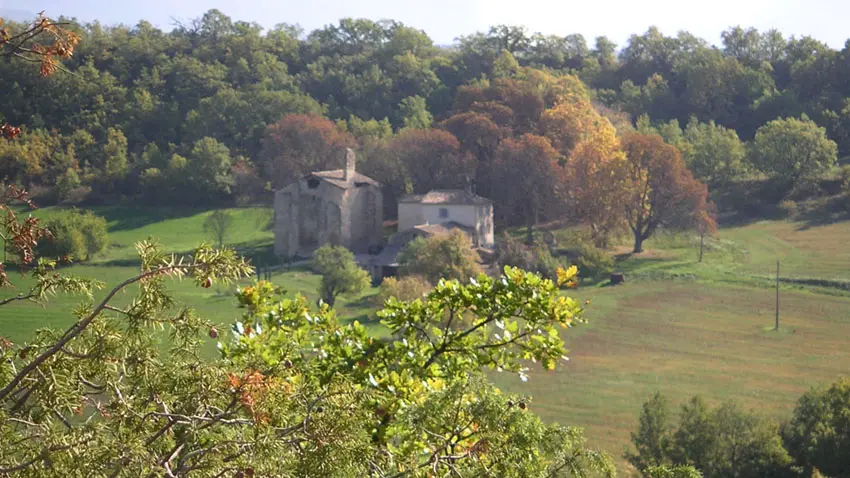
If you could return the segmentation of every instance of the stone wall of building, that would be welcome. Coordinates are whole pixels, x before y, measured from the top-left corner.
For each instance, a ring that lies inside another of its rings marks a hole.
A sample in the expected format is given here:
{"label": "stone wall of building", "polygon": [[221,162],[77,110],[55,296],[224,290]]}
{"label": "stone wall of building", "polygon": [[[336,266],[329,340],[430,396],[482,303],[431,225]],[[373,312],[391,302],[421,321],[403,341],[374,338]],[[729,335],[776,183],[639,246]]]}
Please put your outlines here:
{"label": "stone wall of building", "polygon": [[381,189],[369,183],[343,188],[319,179],[308,177],[275,192],[274,211],[275,254],[281,257],[307,257],[317,248],[325,244],[343,245],[354,252],[368,252],[370,248],[382,243],[383,207]]}

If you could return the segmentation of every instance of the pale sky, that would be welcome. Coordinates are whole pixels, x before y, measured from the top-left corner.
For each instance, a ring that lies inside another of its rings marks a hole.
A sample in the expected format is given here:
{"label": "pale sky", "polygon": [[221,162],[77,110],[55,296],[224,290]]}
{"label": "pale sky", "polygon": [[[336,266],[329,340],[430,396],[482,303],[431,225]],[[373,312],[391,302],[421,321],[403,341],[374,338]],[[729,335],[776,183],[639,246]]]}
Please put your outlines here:
{"label": "pale sky", "polygon": [[186,20],[198,17],[211,8],[217,8],[235,20],[255,21],[267,28],[279,23],[299,24],[308,32],[346,17],[362,17],[375,20],[393,19],[423,30],[438,44],[450,44],[457,36],[485,30],[493,24],[525,25],[530,31],[561,35],[581,32],[591,46],[596,35],[606,35],[621,47],[630,34],[644,32],[651,25],[657,25],[664,34],[672,35],[681,30],[686,30],[715,44],[719,43],[720,32],[733,25],[754,26],[761,30],[777,27],[786,37],[808,35],[841,49],[850,33],[847,21],[850,16],[850,2],[843,0],[721,0],[695,2],[684,0],[612,0],[597,2],[586,0],[419,0],[178,0],[0,0],[0,11],[4,8],[37,12],[44,9],[49,16],[68,15],[86,21],[97,19],[106,24],[122,23],[133,26],[142,18],[164,29],[170,29],[171,17]]}

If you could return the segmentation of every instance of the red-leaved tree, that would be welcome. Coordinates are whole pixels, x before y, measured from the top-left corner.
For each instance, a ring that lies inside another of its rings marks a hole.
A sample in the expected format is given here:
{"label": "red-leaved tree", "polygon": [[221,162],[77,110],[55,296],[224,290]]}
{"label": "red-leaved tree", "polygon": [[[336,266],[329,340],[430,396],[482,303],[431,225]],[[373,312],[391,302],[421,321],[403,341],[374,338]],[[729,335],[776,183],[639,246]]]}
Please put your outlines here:
{"label": "red-leaved tree", "polygon": [[341,160],[343,151],[348,147],[354,147],[356,143],[353,137],[348,133],[339,129],[335,123],[324,117],[312,114],[290,114],[276,123],[269,125],[263,138],[260,159],[262,170],[266,180],[270,181],[273,187],[282,187],[300,176],[317,170],[342,168]]}
{"label": "red-leaved tree", "polygon": [[459,188],[465,186],[465,178],[473,174],[475,166],[472,156],[461,151],[460,143],[451,133],[440,130],[405,129],[392,139],[388,146],[389,152],[402,164],[408,178],[412,184],[414,192],[423,193],[433,189]]}
{"label": "red-leaved tree", "polygon": [[642,251],[644,241],[660,228],[679,229],[687,229],[699,226],[711,229],[712,220],[708,213],[707,186],[695,179],[682,160],[680,152],[673,146],[665,143],[660,136],[631,133],[624,136],[621,143],[627,159],[628,176],[631,183],[630,193],[623,200],[626,218],[634,237],[634,245],[633,252],[637,253]]}

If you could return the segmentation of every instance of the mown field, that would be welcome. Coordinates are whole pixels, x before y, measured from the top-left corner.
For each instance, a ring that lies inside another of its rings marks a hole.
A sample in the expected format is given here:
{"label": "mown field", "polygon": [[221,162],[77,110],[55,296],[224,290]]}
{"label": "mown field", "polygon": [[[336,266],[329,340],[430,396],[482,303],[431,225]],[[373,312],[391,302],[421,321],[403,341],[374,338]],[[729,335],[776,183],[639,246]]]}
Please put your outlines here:
{"label": "mown field", "polygon": [[[641,404],[658,389],[677,404],[698,393],[715,402],[730,398],[778,418],[788,416],[797,397],[811,386],[829,383],[850,370],[850,336],[850,292],[840,286],[850,279],[850,250],[846,246],[850,222],[814,227],[792,222],[766,221],[721,230],[718,238],[710,241],[703,263],[697,263],[698,239],[687,235],[662,235],[649,241],[643,254],[629,256],[627,246],[615,248],[622,255],[617,267],[626,273],[627,283],[617,287],[590,286],[569,292],[582,299],[592,299],[586,313],[591,323],[572,329],[567,336],[571,361],[557,372],[534,372],[526,384],[512,376],[496,375],[493,380],[511,391],[533,395],[532,408],[547,419],[584,427],[591,442],[619,458],[629,443],[629,433],[635,428]],[[111,247],[90,263],[68,267],[67,272],[97,278],[111,286],[135,273],[133,242],[153,236],[175,253],[188,251],[207,238],[202,227],[207,212],[109,208],[97,211],[109,219]],[[47,307],[25,302],[3,307],[0,319],[0,335],[22,342],[38,327],[67,327],[73,320],[69,311],[80,298],[56,296]],[[232,209],[236,221],[228,243],[250,257],[267,255],[272,242],[269,208]],[[172,284],[178,299],[218,324],[229,324],[240,315],[229,288],[199,289],[187,281]],[[273,280],[290,292],[300,292],[315,301],[319,278],[304,267],[274,274]],[[374,288],[359,297],[339,300],[340,316],[374,324]],[[783,279],[799,282],[782,284],[781,332],[773,332],[775,293],[772,289],[777,259],[781,261]],[[804,285],[798,279],[825,279],[824,284]],[[28,281],[17,279],[18,288],[25,288]],[[569,234],[561,231],[562,245]],[[1,291],[0,299],[13,292]]]}

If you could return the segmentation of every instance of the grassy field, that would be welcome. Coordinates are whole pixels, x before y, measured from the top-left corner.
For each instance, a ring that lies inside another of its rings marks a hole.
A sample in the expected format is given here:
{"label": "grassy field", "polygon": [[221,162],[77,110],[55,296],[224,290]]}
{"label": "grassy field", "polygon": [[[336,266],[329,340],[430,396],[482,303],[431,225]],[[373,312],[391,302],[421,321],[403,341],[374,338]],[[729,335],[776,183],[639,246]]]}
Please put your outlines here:
{"label": "grassy field", "polygon": [[581,289],[575,295],[593,300],[586,313],[591,323],[573,329],[567,334],[570,362],[556,372],[536,371],[526,384],[512,376],[496,375],[494,380],[508,389],[533,396],[532,409],[548,419],[585,428],[591,442],[619,457],[629,442],[629,433],[635,429],[641,405],[658,389],[675,403],[681,403],[694,394],[702,394],[712,402],[731,398],[776,417],[788,417],[796,399],[811,386],[829,383],[850,370],[850,337],[846,333],[850,320],[850,298],[826,296],[794,291],[782,292],[781,332],[765,331],[774,324],[774,293],[768,289],[718,284],[708,287],[670,281],[647,281],[614,287]]}
{"label": "grassy field", "polygon": [[[590,442],[620,458],[635,427],[641,404],[657,389],[678,404],[697,392],[714,402],[731,398],[776,417],[788,416],[797,397],[811,386],[829,383],[850,370],[850,355],[840,353],[850,347],[850,290],[839,286],[850,281],[850,250],[845,245],[850,233],[850,221],[810,228],[801,222],[765,221],[721,230],[719,237],[711,241],[702,264],[697,262],[698,240],[691,235],[660,235],[647,241],[645,253],[630,256],[627,245],[615,249],[621,255],[617,267],[626,273],[627,283],[617,287],[592,286],[573,291],[580,299],[592,299],[587,314],[591,324],[572,329],[567,337],[572,361],[555,373],[534,372],[524,385],[514,376],[496,375],[493,380],[508,389],[533,396],[532,408],[547,419],[586,428]],[[206,238],[202,226],[208,211],[104,208],[96,211],[108,218],[112,246],[89,264],[70,266],[68,272],[100,279],[111,286],[135,273],[133,242],[149,237],[157,238],[169,251],[187,252]],[[3,307],[0,334],[14,341],[26,340],[37,327],[67,327],[73,319],[68,311],[81,299],[57,296],[46,309],[27,302]],[[268,227],[272,212],[266,208],[234,209],[235,224],[228,242],[250,257],[268,256],[274,236]],[[187,282],[172,284],[178,299],[218,324],[230,324],[240,315],[230,290],[200,289]],[[273,281],[293,293],[299,291],[315,301],[319,277],[302,268],[274,274]],[[374,325],[375,288],[354,299],[338,301],[339,316]],[[782,331],[772,333],[775,294],[772,289],[777,258],[781,261],[783,278],[797,283],[782,283]],[[569,231],[558,231],[563,246],[569,244]],[[824,279],[824,284],[802,284],[800,279]],[[27,280],[18,280],[19,289],[27,286]],[[0,299],[12,292],[0,291]]]}
{"label": "grassy field", "polygon": [[[154,209],[102,208],[95,211],[107,218],[110,232],[110,246],[105,252],[87,263],[64,268],[63,272],[97,279],[107,284],[105,289],[95,294],[95,299],[102,298],[108,289],[137,273],[137,257],[134,245],[137,241],[152,237],[165,246],[167,251],[181,254],[190,251],[201,242],[211,240],[203,231],[203,223],[209,212],[187,210],[181,211]],[[66,328],[74,321],[69,311],[84,298],[69,296],[59,296],[51,299],[47,306],[28,302],[14,303],[3,307],[0,334],[13,341],[27,340],[35,329],[42,327]],[[241,314],[233,297],[234,286],[205,289],[197,287],[189,281],[174,281],[171,286],[179,303],[192,307],[205,318],[220,324],[232,324]],[[231,209],[234,219],[232,231],[227,243],[249,257],[256,254],[267,254],[272,245],[273,235],[267,226],[271,218],[271,210],[266,208]],[[276,272],[271,280],[291,293],[300,292],[313,302],[317,299],[316,292],[320,278],[304,267],[286,272]],[[368,317],[374,312],[373,297],[378,290],[370,288],[358,298],[338,298],[337,309],[340,316],[349,319],[357,318],[366,324],[375,322]],[[30,280],[12,275],[12,279],[18,289],[0,291],[0,300],[29,287]],[[130,299],[135,289],[131,286],[125,295],[117,297],[119,302]],[[49,207],[36,213],[42,215],[53,213]]]}

